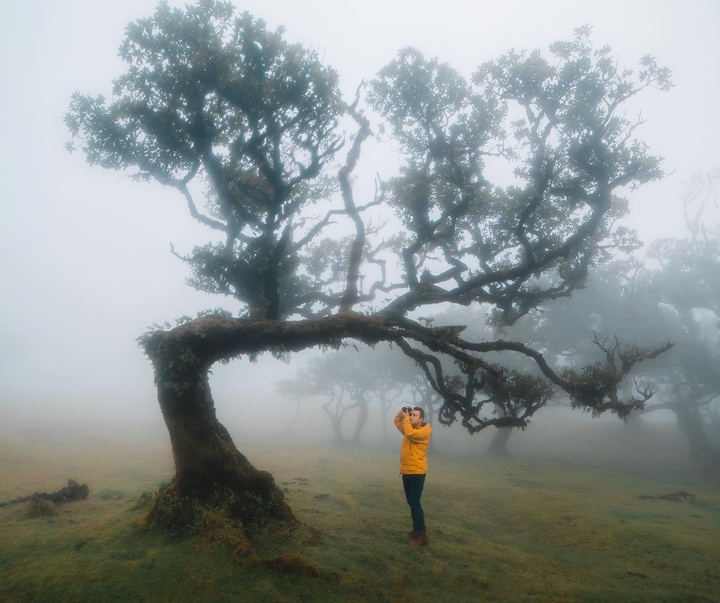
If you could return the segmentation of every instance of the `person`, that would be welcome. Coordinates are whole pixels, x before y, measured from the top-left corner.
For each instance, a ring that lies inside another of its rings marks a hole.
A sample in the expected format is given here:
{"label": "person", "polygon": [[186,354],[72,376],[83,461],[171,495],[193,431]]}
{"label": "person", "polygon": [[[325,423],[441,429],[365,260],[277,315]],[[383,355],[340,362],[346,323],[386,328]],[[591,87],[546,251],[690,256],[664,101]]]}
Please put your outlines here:
{"label": "person", "polygon": [[431,426],[424,421],[425,415],[423,408],[407,406],[401,409],[394,418],[394,424],[403,435],[400,454],[400,470],[405,494],[411,513],[413,528],[409,535],[409,544],[416,546],[424,546],[428,544],[428,539],[421,500],[427,471],[427,452],[432,432]]}

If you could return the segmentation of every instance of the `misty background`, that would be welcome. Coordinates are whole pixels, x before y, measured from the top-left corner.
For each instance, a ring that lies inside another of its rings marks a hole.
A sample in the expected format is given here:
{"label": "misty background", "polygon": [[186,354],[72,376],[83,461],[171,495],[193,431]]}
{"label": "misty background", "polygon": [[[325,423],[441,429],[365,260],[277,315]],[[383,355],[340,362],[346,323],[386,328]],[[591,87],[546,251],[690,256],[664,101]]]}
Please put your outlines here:
{"label": "misty background", "polygon": [[[180,194],[154,183],[135,183],[121,173],[88,166],[80,153],[70,154],[63,147],[70,137],[62,120],[73,92],[110,95],[112,81],[124,71],[116,52],[128,22],[151,15],[157,3],[149,0],[126,0],[122,3],[79,0],[26,2],[8,0],[0,8],[3,94],[0,98],[3,196],[0,223],[0,430],[39,425],[86,423],[162,425],[150,364],[134,340],[149,328],[215,306],[238,312],[232,300],[197,292],[186,285],[187,267],[169,252],[171,243],[180,254],[206,239],[203,230],[188,214]],[[720,167],[720,126],[714,117],[720,85],[718,25],[720,9],[713,0],[602,2],[508,0],[504,2],[401,0],[352,4],[327,0],[252,0],[235,4],[274,27],[284,26],[287,39],[310,47],[339,72],[344,93],[349,100],[362,80],[370,79],[406,45],[447,62],[467,76],[481,63],[511,49],[545,49],[553,41],[570,39],[576,26],[592,25],[595,46],[610,45],[621,67],[635,68],[643,55],[650,54],[672,70],[675,88],[668,94],[643,95],[644,104],[635,107],[647,122],[638,133],[655,154],[664,156],[667,177],[630,194],[631,213],[625,223],[637,230],[646,244],[659,237],[683,236],[682,190],[694,173]],[[253,364],[244,359],[214,368],[212,387],[220,421],[251,431],[261,428],[278,434],[286,429],[296,402],[275,392],[275,381],[293,377],[310,352],[284,363],[267,356]]]}

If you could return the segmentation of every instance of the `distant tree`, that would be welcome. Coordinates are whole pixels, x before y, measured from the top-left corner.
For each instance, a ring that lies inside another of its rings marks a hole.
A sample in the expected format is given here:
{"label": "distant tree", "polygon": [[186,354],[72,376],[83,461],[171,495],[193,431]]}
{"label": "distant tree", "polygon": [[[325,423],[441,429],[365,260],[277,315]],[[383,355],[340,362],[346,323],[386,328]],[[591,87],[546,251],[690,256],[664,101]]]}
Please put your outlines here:
{"label": "distant tree", "polygon": [[646,410],[665,407],[673,411],[688,440],[691,459],[710,463],[720,468],[720,440],[708,437],[720,404],[720,222],[713,224],[709,218],[710,202],[719,210],[717,194],[720,177],[720,169],[696,176],[686,187],[683,199],[688,236],[682,239],[661,239],[652,245],[648,255],[660,265],[651,272],[651,289],[676,332],[676,347],[663,364],[666,368],[659,380],[665,387],[663,402],[649,406]]}
{"label": "distant tree", "polygon": [[[359,95],[350,106],[340,96],[337,73],[311,52],[246,13],[236,17],[232,3],[205,0],[181,10],[160,2],[153,16],[129,24],[119,52],[128,69],[115,81],[111,100],[74,93],[65,122],[91,164],[128,172],[138,181],[155,181],[178,191],[192,217],[210,229],[211,241],[180,257],[194,271],[190,283],[200,290],[234,299],[240,316],[218,310],[142,336],[139,342],[154,366],[158,397],[172,445],[176,472],[171,484],[157,495],[149,518],[165,526],[189,523],[206,505],[224,505],[230,514],[250,523],[269,517],[294,522],[294,516],[270,474],[256,469],[238,450],[216,416],[207,373],[214,363],[267,352],[282,356],[314,346],[334,347],[351,339],[371,345],[386,340],[416,362],[445,403],[438,418],[447,424],[459,416],[470,431],[493,425],[523,426],[545,401],[531,396],[522,404],[516,388],[551,383],[584,408],[626,414],[644,401],[615,395],[627,368],[662,351],[660,347],[626,359],[628,366],[557,372],[537,351],[521,343],[469,341],[461,337],[462,326],[437,328],[415,321],[414,311],[446,304],[489,304],[504,321],[512,322],[539,305],[567,295],[581,285],[591,266],[606,259],[607,250],[627,242],[615,223],[628,208],[620,193],[662,176],[660,162],[635,135],[641,120],[628,121],[626,102],[647,88],[669,88],[669,73],[646,56],[637,75],[619,68],[608,48],[594,49],[586,27],[572,41],[553,44],[548,54],[511,52],[480,67],[470,83],[448,65],[404,49],[369,86],[368,101],[398,152],[399,174],[382,183],[375,198],[358,200],[353,175],[372,129]],[[483,358],[494,350],[532,357],[543,375],[523,380]],[[379,206],[396,215],[387,224],[394,237],[376,230],[369,220]],[[490,162],[504,161],[513,177],[492,186]],[[487,403],[504,407],[505,415],[485,419],[479,408]],[[460,378],[445,378],[442,357],[454,362]]]}
{"label": "distant tree", "polygon": [[686,218],[685,237],[659,239],[650,245],[645,259],[630,257],[607,264],[590,274],[586,288],[567,300],[561,300],[518,321],[509,332],[513,337],[522,336],[536,345],[543,344],[545,356],[571,362],[589,363],[603,360],[603,348],[616,347],[615,338],[621,335],[643,345],[662,337],[674,342],[674,348],[658,360],[632,375],[641,390],[657,393],[652,402],[635,412],[634,416],[665,410],[673,412],[681,429],[687,438],[691,460],[716,463],[720,460],[719,441],[711,437],[714,420],[720,407],[720,240],[720,224],[712,224],[710,211],[717,202],[716,192],[720,178],[720,172],[716,170],[695,176],[687,185],[682,200]]}
{"label": "distant tree", "polygon": [[287,431],[288,434],[292,433],[293,426],[299,417],[303,400],[314,395],[313,392],[304,379],[283,379],[275,383],[275,388],[277,393],[284,397],[291,398],[295,401],[295,411],[288,424]]}
{"label": "distant tree", "polygon": [[[361,445],[360,435],[366,424],[371,408],[378,407],[381,421],[381,445],[388,441],[388,429],[396,412],[404,405],[419,406],[425,410],[426,421],[432,424],[437,413],[442,404],[442,399],[430,385],[427,379],[414,362],[385,345],[380,344],[366,349],[347,347],[310,359],[307,366],[298,370],[295,378],[284,380],[280,389],[285,395],[321,397],[323,409],[330,419],[333,427],[333,443]],[[350,442],[346,439],[343,431],[348,412],[358,410],[357,421]],[[435,450],[436,434],[430,444],[430,452]]]}
{"label": "distant tree", "polygon": [[[298,371],[295,378],[282,381],[282,390],[287,394],[291,392],[296,396],[321,398],[323,411],[330,419],[333,430],[333,443],[342,445],[350,443],[357,446],[362,445],[361,436],[368,420],[371,406],[377,406],[382,417],[383,440],[386,434],[385,425],[391,420],[386,416],[394,401],[398,410],[402,401],[408,402],[403,396],[404,375],[411,373],[417,378],[420,374],[413,364],[384,345],[379,345],[371,349],[361,349],[348,346],[334,352],[330,352],[309,359],[307,366]],[[347,427],[346,420],[352,410],[356,420],[350,440],[345,439],[344,431]]]}
{"label": "distant tree", "polygon": [[329,418],[333,429],[333,444],[344,445],[348,443],[343,432],[343,424],[348,412],[357,410],[357,419],[350,442],[355,445],[361,445],[361,434],[367,422],[369,413],[368,407],[372,398],[372,390],[375,382],[374,375],[362,366],[362,362],[352,350],[345,349],[331,354],[311,358],[307,366],[299,371],[297,377],[290,381],[314,396],[322,398],[322,409]]}

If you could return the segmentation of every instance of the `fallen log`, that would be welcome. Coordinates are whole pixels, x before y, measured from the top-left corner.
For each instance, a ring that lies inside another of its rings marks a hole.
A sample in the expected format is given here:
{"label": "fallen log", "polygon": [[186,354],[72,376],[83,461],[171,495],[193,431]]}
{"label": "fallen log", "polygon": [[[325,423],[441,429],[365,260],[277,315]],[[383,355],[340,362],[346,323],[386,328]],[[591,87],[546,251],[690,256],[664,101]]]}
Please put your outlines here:
{"label": "fallen log", "polygon": [[20,497],[4,502],[0,502],[0,507],[27,502],[35,503],[43,501],[49,501],[55,504],[61,504],[86,499],[89,493],[89,489],[86,483],[81,485],[75,481],[70,479],[67,486],[55,492],[49,494],[45,492],[36,492],[30,495]]}
{"label": "fallen log", "polygon": [[665,500],[675,502],[688,502],[692,504],[696,504],[695,495],[689,493],[684,491],[680,491],[672,493],[661,495],[642,495],[637,498],[644,499]]}

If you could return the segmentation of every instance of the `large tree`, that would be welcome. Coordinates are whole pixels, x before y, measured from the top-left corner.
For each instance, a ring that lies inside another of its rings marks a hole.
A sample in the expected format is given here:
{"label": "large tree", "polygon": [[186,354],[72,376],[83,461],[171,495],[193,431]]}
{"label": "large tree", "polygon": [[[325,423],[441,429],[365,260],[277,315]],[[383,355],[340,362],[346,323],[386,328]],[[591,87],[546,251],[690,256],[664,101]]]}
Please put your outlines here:
{"label": "large tree", "polygon": [[[175,188],[190,211],[213,235],[208,243],[180,256],[193,269],[192,286],[234,299],[239,315],[217,311],[141,337],[141,345],[154,366],[159,401],[170,436],[176,472],[171,484],[157,496],[151,517],[170,525],[189,521],[198,505],[221,504],[247,523],[267,516],[295,520],[270,474],[255,469],[237,448],[216,416],[207,373],[215,362],[267,352],[283,355],[313,346],[336,346],[348,338],[371,345],[384,340],[414,360],[445,403],[439,419],[449,423],[459,415],[467,429],[478,430],[490,425],[522,426],[544,403],[539,396],[518,397],[518,388],[558,387],[583,407],[626,414],[643,403],[641,398],[618,398],[617,389],[628,366],[660,352],[660,348],[586,370],[557,372],[533,349],[519,342],[467,340],[461,327],[434,327],[417,319],[417,313],[449,304],[485,304],[510,323],[536,306],[567,295],[581,285],[590,267],[625,238],[615,225],[627,208],[622,192],[662,176],[661,164],[635,136],[640,120],[628,120],[626,102],[647,88],[669,88],[669,73],[645,57],[637,74],[621,68],[608,48],[594,49],[586,27],[572,41],[553,44],[547,53],[511,52],[478,68],[470,82],[447,64],[404,49],[350,105],[341,99],[337,74],[313,52],[290,42],[247,13],[236,16],[230,2],[203,0],[182,10],[160,3],[153,16],[129,24],[119,52],[128,69],[114,81],[112,99],[74,93],[65,122],[90,163]],[[380,183],[373,198],[358,199],[354,171],[372,134],[370,115],[398,152],[397,175]],[[542,375],[522,380],[483,357],[492,350],[524,355],[535,361]],[[486,404],[502,407],[504,414],[487,417],[481,409]],[[391,218],[369,220],[382,207]],[[456,366],[449,380],[443,368],[450,360]]]}

